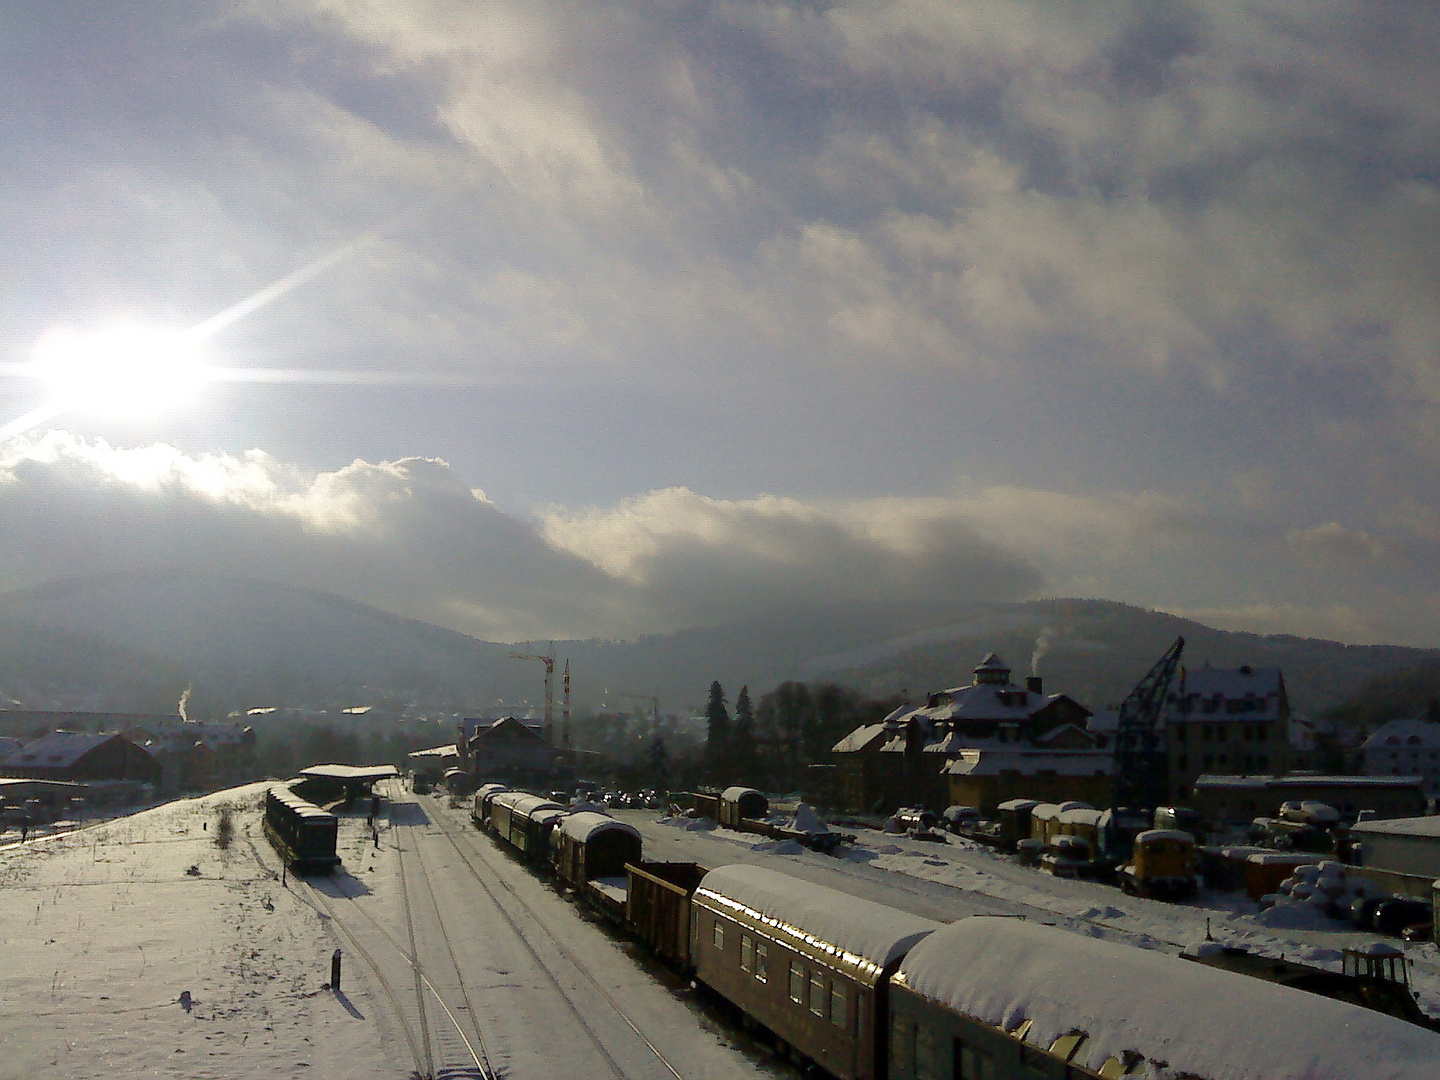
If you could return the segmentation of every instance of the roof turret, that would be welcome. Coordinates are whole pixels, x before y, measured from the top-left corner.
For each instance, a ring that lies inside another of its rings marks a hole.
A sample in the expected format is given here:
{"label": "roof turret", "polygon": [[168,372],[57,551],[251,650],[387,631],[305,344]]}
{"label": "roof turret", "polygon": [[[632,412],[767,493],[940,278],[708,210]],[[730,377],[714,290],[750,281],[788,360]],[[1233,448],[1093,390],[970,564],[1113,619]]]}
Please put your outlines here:
{"label": "roof turret", "polygon": [[993,652],[985,657],[973,671],[975,684],[993,684],[1004,685],[1009,683],[1011,669]]}

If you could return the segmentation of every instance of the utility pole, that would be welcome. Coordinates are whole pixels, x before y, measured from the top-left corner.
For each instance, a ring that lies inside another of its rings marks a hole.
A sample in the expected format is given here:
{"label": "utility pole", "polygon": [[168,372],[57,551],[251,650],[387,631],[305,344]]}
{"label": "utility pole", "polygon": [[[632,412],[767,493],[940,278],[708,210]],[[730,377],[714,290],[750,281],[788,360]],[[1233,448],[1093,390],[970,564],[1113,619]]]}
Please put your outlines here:
{"label": "utility pole", "polygon": [[[544,740],[548,746],[554,746],[553,717],[554,696],[553,691],[553,680],[555,660],[552,640],[546,655],[513,652],[508,655],[512,658],[537,661],[545,664],[545,699]],[[567,694],[567,714],[568,712],[568,692]]]}

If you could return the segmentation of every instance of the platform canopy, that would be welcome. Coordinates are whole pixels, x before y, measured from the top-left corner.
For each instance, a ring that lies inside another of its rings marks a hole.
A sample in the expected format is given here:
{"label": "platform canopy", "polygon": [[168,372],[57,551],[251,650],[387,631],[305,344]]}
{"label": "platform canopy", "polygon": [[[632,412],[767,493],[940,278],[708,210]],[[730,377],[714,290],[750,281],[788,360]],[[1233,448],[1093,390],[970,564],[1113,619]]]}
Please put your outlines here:
{"label": "platform canopy", "polygon": [[376,782],[382,780],[396,778],[399,774],[397,768],[390,764],[367,766],[354,766],[338,764],[317,764],[300,770],[301,777],[357,782]]}

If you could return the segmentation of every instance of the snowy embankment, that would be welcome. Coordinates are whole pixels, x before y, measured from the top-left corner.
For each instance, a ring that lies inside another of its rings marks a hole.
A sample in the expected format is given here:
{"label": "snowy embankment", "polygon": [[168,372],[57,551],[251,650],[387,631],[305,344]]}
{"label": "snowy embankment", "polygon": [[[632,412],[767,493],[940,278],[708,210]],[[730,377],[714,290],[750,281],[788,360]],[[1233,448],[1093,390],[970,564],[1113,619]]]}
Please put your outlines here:
{"label": "snowy embankment", "polygon": [[[1342,949],[1380,939],[1299,904],[1263,912],[1242,893],[1203,893],[1193,902],[1178,904],[1128,896],[1115,887],[1097,882],[1058,879],[985,847],[951,836],[943,845],[857,828],[857,844],[844,846],[836,857],[817,854],[799,847],[686,819],[659,819],[634,811],[617,814],[641,828],[649,858],[681,859],[715,867],[730,862],[759,863],[933,919],[951,921],[971,914],[1014,914],[1092,937],[1126,942],[1139,947],[1174,952],[1207,936],[1260,953],[1339,970]],[[1413,963],[1411,975],[1421,1009],[1440,1017],[1440,951],[1432,944],[1384,939],[1403,949]]]}
{"label": "snowy embankment", "polygon": [[[0,1078],[165,1076],[191,1078],[323,1076],[395,1077],[406,1070],[386,1053],[368,1001],[355,992],[352,1000],[326,990],[335,941],[314,909],[278,881],[279,861],[260,835],[261,783],[196,799],[179,801],[56,838],[0,848],[0,923],[5,962],[0,969]],[[224,850],[215,841],[222,807],[236,807],[234,837]]]}

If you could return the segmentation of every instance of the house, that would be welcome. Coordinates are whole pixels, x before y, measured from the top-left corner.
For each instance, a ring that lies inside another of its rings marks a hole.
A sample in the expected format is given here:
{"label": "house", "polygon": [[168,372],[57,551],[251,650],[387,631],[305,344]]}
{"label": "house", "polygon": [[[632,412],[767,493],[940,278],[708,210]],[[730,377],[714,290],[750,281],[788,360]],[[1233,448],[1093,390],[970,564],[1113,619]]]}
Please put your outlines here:
{"label": "house", "polygon": [[[832,747],[831,759],[840,775],[838,787],[849,810],[872,810],[919,804],[939,808],[957,801],[956,792],[973,793],[976,784],[993,770],[1019,777],[1048,771],[1038,755],[1091,754],[1090,767],[1109,754],[1097,751],[1095,741],[1085,728],[1091,712],[1063,694],[1045,694],[1041,679],[1034,675],[1017,685],[1011,681],[1011,670],[992,652],[972,671],[973,683],[931,693],[923,706],[899,708],[879,724],[858,727]],[[1093,778],[1094,770],[1087,766],[1083,775]],[[986,779],[986,791],[997,786]]]}
{"label": "house", "polygon": [[1407,775],[1421,777],[1426,794],[1432,797],[1440,793],[1440,725],[1429,721],[1397,719],[1382,724],[1361,744],[1360,751],[1363,772],[1369,776],[1375,777]]}
{"label": "house", "polygon": [[161,763],[163,772],[163,789],[167,794],[188,790],[212,790],[242,782],[254,776],[256,736],[252,728],[234,723],[207,723],[185,720],[178,717],[150,718],[125,730],[126,737],[141,746]]}
{"label": "house", "polygon": [[1357,823],[1351,830],[1351,837],[1355,844],[1351,854],[1365,874],[1393,893],[1431,900],[1433,893],[1433,882],[1440,877],[1440,816],[1422,816]]}
{"label": "house", "polygon": [[1169,783],[1176,800],[1187,801],[1201,774],[1279,774],[1289,769],[1289,731],[1290,709],[1282,672],[1277,668],[1256,668],[1246,665],[1233,669],[1212,668],[1208,665],[1193,672],[1182,672],[1179,688],[1169,695],[1163,719]]}
{"label": "house", "polygon": [[469,719],[462,720],[462,732],[468,732],[461,755],[471,776],[476,782],[502,779],[513,783],[528,780],[536,782],[549,778],[555,767],[556,755],[544,738],[543,725],[527,723],[513,716],[487,720]]}
{"label": "house", "polygon": [[159,785],[161,777],[161,764],[148,753],[120,734],[56,731],[31,741],[10,754],[0,766],[0,775],[22,778],[80,781],[123,780]]}

